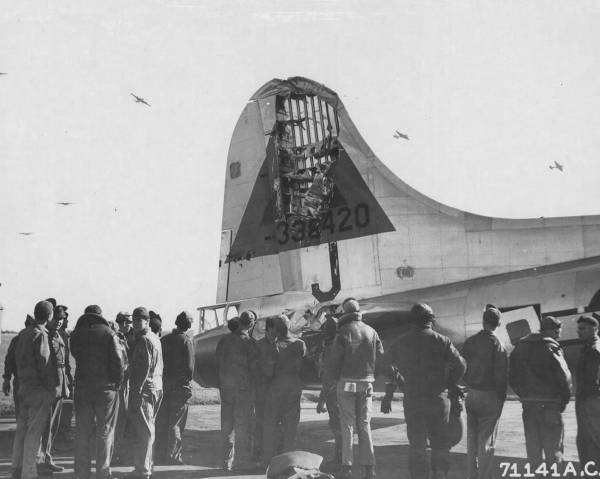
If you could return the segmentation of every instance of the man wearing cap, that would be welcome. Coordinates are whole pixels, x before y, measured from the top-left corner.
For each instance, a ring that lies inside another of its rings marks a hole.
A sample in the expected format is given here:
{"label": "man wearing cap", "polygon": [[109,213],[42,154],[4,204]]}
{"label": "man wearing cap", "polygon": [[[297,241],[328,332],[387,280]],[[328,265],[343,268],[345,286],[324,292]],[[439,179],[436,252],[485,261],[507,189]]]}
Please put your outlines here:
{"label": "man wearing cap", "polygon": [[118,402],[119,404],[114,437],[114,451],[112,465],[122,465],[127,459],[129,447],[125,440],[128,429],[128,412],[129,390],[129,359],[135,340],[131,316],[127,311],[120,311],[116,316],[115,320],[118,327],[117,336],[119,341],[121,353],[124,365],[124,379],[118,392]]}
{"label": "man wearing cap", "polygon": [[596,318],[589,316],[582,316],[577,320],[578,334],[584,345],[579,357],[576,372],[576,413],[578,429],[576,439],[580,465],[582,469],[589,461],[596,461],[592,466],[596,471],[600,466],[600,340],[598,336],[598,328],[599,324]]}
{"label": "man wearing cap", "polygon": [[153,447],[155,439],[155,423],[156,415],[161,403],[163,388],[162,374],[163,370],[163,363],[161,343],[157,335],[152,332],[149,327],[150,316],[146,307],[137,307],[133,312],[133,326],[136,336],[136,341],[131,355],[130,372],[129,416],[135,433],[134,458],[134,471],[127,476],[134,478],[150,478],[153,468]]}
{"label": "man wearing cap", "polygon": [[192,387],[191,383],[193,376],[195,357],[193,345],[187,331],[192,327],[193,319],[190,313],[183,311],[177,317],[175,322],[176,328],[170,333],[161,338],[164,367],[163,372],[163,399],[158,414],[156,427],[157,431],[156,451],[157,463],[176,465],[183,465],[182,452],[182,439],[187,419],[189,399],[192,395]]}
{"label": "man wearing cap", "polygon": [[149,312],[149,326],[150,330],[160,338],[162,333],[162,320],[161,316],[157,313],[151,310]]}
{"label": "man wearing cap", "polygon": [[293,450],[300,417],[300,403],[302,391],[302,383],[299,376],[303,359],[306,355],[306,345],[302,340],[292,337],[290,333],[290,322],[286,315],[280,315],[274,319],[274,333],[276,338],[275,345],[276,353],[272,376],[265,398],[263,418],[263,463],[268,465],[272,457],[276,455],[279,423],[283,432],[283,437],[281,441],[282,452],[289,452]]}
{"label": "man wearing cap", "polygon": [[496,330],[500,324],[501,313],[494,305],[487,305],[486,309],[483,314],[483,329],[466,340],[463,347],[463,356],[467,364],[464,380],[468,387],[468,394],[466,399],[467,423],[467,478],[472,479],[489,479],[495,474],[494,465],[494,454],[498,423],[506,396],[508,377],[508,356],[504,347],[495,334]]}
{"label": "man wearing cap", "polygon": [[534,469],[544,462],[549,466],[554,463],[561,465],[563,458],[563,443],[564,427],[562,415],[570,398],[570,384],[571,376],[563,355],[562,349],[558,342],[561,330],[561,322],[550,315],[542,318],[540,332],[530,334],[519,341],[510,357],[509,380],[511,386],[522,402],[524,428],[528,461]]}
{"label": "man wearing cap", "polygon": [[35,322],[34,318],[27,314],[24,325],[25,325],[25,329],[22,329],[17,335],[12,338],[6,353],[4,365],[3,384],[2,390],[5,396],[9,395],[11,391],[11,377],[12,379],[12,390],[15,409],[15,416],[18,417],[19,411],[18,391],[19,383],[17,374],[16,353],[16,347],[20,337],[27,327],[32,326]]}
{"label": "man wearing cap", "polygon": [[40,441],[51,407],[57,396],[57,371],[53,368],[47,331],[45,327],[47,323],[53,317],[53,305],[46,301],[41,301],[36,304],[34,311],[35,324],[29,326],[21,333],[16,349],[17,374],[19,379],[18,399],[20,404],[12,455],[13,478],[30,479],[37,477],[36,462],[40,446]]}
{"label": "man wearing cap", "polygon": [[[418,303],[411,308],[412,330],[400,337],[389,349],[384,360],[386,374],[390,380],[396,380],[393,371],[397,371],[403,378],[404,397],[403,401],[409,445],[409,466],[411,479],[428,479],[430,467],[426,452],[428,439],[431,450],[431,469],[435,479],[447,477],[449,466],[449,445],[446,438],[450,417],[450,401],[448,397],[448,388],[454,388],[465,373],[466,367],[464,360],[448,338],[432,330],[435,316],[430,306],[424,303]],[[382,405],[382,412],[387,413],[391,410],[391,402],[396,384],[390,381],[386,387],[386,395]]]}
{"label": "man wearing cap", "polygon": [[[70,337],[70,333],[68,330],[68,317],[69,315],[67,306],[61,305],[57,305],[54,314],[56,317],[57,311],[63,317],[62,324],[59,329],[58,332],[63,341],[65,348],[65,371],[68,381],[69,390],[73,393],[73,378],[71,368]],[[60,422],[58,429],[57,436],[66,441],[72,441],[73,439],[71,428],[73,413],[73,395],[71,395],[71,400],[62,400]]]}
{"label": "man wearing cap", "polygon": [[253,402],[258,375],[258,354],[255,341],[249,333],[256,319],[256,315],[252,312],[244,311],[238,319],[238,327],[230,333],[220,339],[216,349],[216,354],[221,402],[222,465],[224,470],[230,471],[234,467],[240,470],[251,468],[250,457],[250,445],[249,428],[254,406]]}
{"label": "man wearing cap", "polygon": [[42,436],[41,455],[39,459],[38,472],[61,472],[63,467],[56,465],[53,460],[51,452],[54,439],[57,433],[60,422],[63,400],[71,398],[71,388],[70,367],[67,375],[67,363],[69,359],[66,347],[59,332],[66,315],[64,307],[55,307],[52,319],[47,322],[46,330],[47,328],[50,348],[50,361],[52,366],[52,370],[56,371],[57,395],[46,423],[46,427]]}
{"label": "man wearing cap", "polygon": [[[74,464],[75,476],[79,479],[88,479],[91,474],[91,457],[95,455],[96,477],[100,479],[107,479],[111,477],[110,465],[113,451],[114,435],[118,409],[118,393],[124,378],[124,366],[118,338],[103,315],[101,308],[96,305],[89,305],[79,319],[76,327],[71,335],[71,351],[76,361],[75,386],[76,442]],[[92,435],[95,430],[95,454],[91,452]]]}
{"label": "man wearing cap", "polygon": [[363,322],[358,301],[353,298],[348,298],[342,304],[343,313],[338,322],[338,332],[334,340],[324,368],[322,397],[327,396],[333,387],[337,387],[336,391],[340,415],[342,447],[342,467],[339,477],[346,478],[351,477],[351,469],[353,461],[353,435],[356,426],[359,443],[359,462],[364,471],[366,479],[375,478],[375,459],[370,424],[372,409],[373,383],[375,379],[376,365],[383,353],[383,347],[379,337],[375,330]]}

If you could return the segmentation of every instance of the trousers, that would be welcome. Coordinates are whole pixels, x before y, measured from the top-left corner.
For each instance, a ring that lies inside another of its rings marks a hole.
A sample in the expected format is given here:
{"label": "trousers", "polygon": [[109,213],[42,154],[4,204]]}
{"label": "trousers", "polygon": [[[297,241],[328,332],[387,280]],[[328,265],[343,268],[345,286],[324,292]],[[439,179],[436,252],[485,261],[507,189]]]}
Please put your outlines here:
{"label": "trousers", "polygon": [[42,388],[39,388],[32,391],[28,390],[26,394],[20,391],[18,392],[19,408],[19,414],[17,418],[17,424],[12,453],[12,465],[15,470],[21,470],[21,479],[31,479],[37,477],[36,461],[39,452],[41,437],[49,415],[52,405],[56,398],[55,391],[48,391]]}
{"label": "trousers", "polygon": [[102,390],[85,387],[80,387],[75,390],[74,404],[76,417],[76,439],[74,464],[75,478],[80,479],[89,479],[91,475],[91,452],[92,436],[95,430],[95,453],[96,477],[99,479],[111,477],[110,465],[112,457],[114,441],[114,432],[118,410],[117,392],[113,390]]}
{"label": "trousers", "polygon": [[600,397],[596,396],[576,401],[576,415],[578,428],[576,440],[580,464],[583,467],[588,461],[595,461],[594,468],[600,467]]}
{"label": "trousers", "polygon": [[234,386],[223,386],[220,388],[221,406],[221,425],[222,447],[222,457],[223,465],[227,467],[231,467],[235,461],[236,464],[242,464],[250,459],[250,439],[249,435],[253,406],[253,392],[246,389],[240,389]]}
{"label": "trousers", "polygon": [[370,423],[372,411],[372,405],[373,387],[371,383],[364,381],[354,382],[356,385],[356,392],[351,392],[345,391],[345,381],[338,381],[336,394],[338,403],[340,419],[342,465],[351,466],[353,462],[353,443],[354,429],[356,425],[359,445],[359,461],[361,466],[373,466],[375,463],[374,451]]}
{"label": "trousers", "polygon": [[467,478],[472,479],[490,479],[494,473],[494,456],[498,427],[498,423],[503,407],[503,403],[499,398],[496,391],[487,391],[472,389],[468,393],[465,404],[467,415]]}
{"label": "trousers", "polygon": [[128,430],[128,413],[129,391],[129,382],[125,380],[118,392],[118,401],[119,405],[115,429],[114,440],[115,457],[122,459],[130,455],[126,453],[130,450],[128,443],[124,440]]}
{"label": "trousers", "polygon": [[449,422],[450,402],[445,392],[437,396],[417,397],[405,394],[403,403],[409,444],[409,467],[411,479],[428,479],[430,470],[426,449],[428,439],[431,449],[431,470],[436,474],[447,474],[449,467],[449,447],[446,437],[446,432]]}
{"label": "trousers", "polygon": [[263,462],[268,464],[273,456],[279,452],[277,443],[279,437],[281,444],[281,452],[293,451],[300,417],[300,404],[302,391],[300,382],[296,375],[288,377],[276,377],[269,388],[266,397],[264,409],[263,438]]}
{"label": "trousers", "polygon": [[337,387],[336,389],[332,389],[326,399],[326,405],[329,418],[329,426],[334,438],[334,459],[336,463],[341,464],[342,462],[342,442],[341,423],[339,406],[337,396]]}
{"label": "trousers", "polygon": [[131,424],[135,435],[133,460],[136,475],[140,477],[147,478],[151,476],[153,468],[153,449],[155,438],[155,421],[157,412],[160,408],[162,397],[162,390],[153,390],[140,394],[130,394],[129,411]]}
{"label": "trousers", "polygon": [[48,464],[52,464],[53,460],[51,452],[54,440],[59,430],[61,422],[61,418],[63,407],[63,398],[56,398],[51,408],[51,412],[46,423],[44,431],[42,435],[41,448],[39,462]]}
{"label": "trousers", "polygon": [[563,446],[564,426],[559,404],[552,402],[522,402],[523,410],[522,415],[525,435],[527,456],[532,468],[537,467],[545,461],[547,466],[553,463],[562,464],[563,454]]}
{"label": "trousers", "polygon": [[183,445],[182,440],[183,434],[187,420],[188,410],[188,401],[192,393],[188,390],[175,390],[173,391],[165,391],[157,417],[156,424],[157,435],[155,448],[157,460],[164,463],[170,463],[182,460],[182,453]]}

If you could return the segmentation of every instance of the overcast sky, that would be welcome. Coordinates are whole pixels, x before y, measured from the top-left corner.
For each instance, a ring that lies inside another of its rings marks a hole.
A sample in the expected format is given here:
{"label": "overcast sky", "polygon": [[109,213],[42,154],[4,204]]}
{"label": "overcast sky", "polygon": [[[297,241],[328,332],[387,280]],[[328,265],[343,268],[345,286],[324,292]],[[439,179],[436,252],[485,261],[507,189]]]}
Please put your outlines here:
{"label": "overcast sky", "polygon": [[[98,303],[112,320],[117,311],[144,305],[161,313],[168,329],[180,310],[214,303],[226,158],[233,128],[248,98],[269,79],[301,75],[323,83],[337,92],[363,136],[378,157],[411,186],[445,204],[480,214],[509,217],[600,214],[600,80],[600,6],[597,2],[529,1],[499,2],[271,1],[224,2],[187,0],[94,1],[86,0],[55,2],[4,0],[0,12],[0,73],[0,124],[0,303],[4,305],[4,329],[17,329],[36,301],[51,296],[68,305],[73,319],[87,304]],[[548,168],[555,160],[566,165],[563,174]],[[148,100],[150,107],[133,102],[132,92]],[[396,128],[410,137],[409,141],[393,139]],[[75,202],[63,208],[55,202]]]}

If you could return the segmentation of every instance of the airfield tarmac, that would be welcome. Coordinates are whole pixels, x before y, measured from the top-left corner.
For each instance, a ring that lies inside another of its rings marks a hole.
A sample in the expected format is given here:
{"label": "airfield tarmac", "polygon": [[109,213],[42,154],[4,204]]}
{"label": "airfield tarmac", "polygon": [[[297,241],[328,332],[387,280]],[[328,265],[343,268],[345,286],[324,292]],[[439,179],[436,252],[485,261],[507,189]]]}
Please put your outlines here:
{"label": "airfield tarmac", "polygon": [[[249,479],[262,478],[265,474],[247,475],[234,475],[220,471],[219,405],[200,405],[190,407],[184,442],[184,459],[187,466],[156,466],[153,479],[180,478],[230,478]],[[372,423],[378,478],[385,479],[408,477],[408,446],[401,402],[393,402],[393,412],[388,415],[379,413],[380,402],[375,401]],[[506,402],[499,428],[499,436],[496,453],[499,461],[525,463],[525,451],[520,402],[512,400]],[[297,439],[297,449],[315,452],[327,458],[332,454],[333,447],[326,414],[318,415],[315,410],[316,404],[311,402],[302,402],[301,422]],[[10,477],[10,460],[15,427],[14,418],[0,419],[0,477]],[[574,404],[570,402],[565,413],[565,460],[577,461],[575,442],[576,428]],[[466,438],[463,434],[463,440],[451,451],[451,464],[450,479],[465,479]],[[54,474],[55,478],[73,478],[73,467],[72,450],[55,454],[56,462],[66,468],[61,474]],[[113,477],[121,478],[131,471],[132,467],[117,467],[113,469]],[[360,477],[360,471],[356,471],[355,477]]]}

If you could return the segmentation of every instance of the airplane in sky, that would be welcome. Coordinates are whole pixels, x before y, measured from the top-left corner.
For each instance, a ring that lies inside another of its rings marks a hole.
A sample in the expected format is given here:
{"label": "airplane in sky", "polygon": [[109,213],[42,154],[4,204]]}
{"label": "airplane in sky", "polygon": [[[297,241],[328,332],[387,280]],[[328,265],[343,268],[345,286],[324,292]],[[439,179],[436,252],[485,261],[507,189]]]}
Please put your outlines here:
{"label": "airplane in sky", "polygon": [[337,94],[326,86],[302,77],[271,80],[261,87],[247,102],[233,132],[227,160],[221,240],[216,304],[199,307],[201,332],[195,336],[196,362],[195,379],[200,385],[215,386],[215,348],[220,337],[228,332],[225,322],[247,308],[258,312],[259,319],[252,333],[257,339],[263,336],[265,318],[285,312],[290,318],[293,331],[306,341],[309,353],[301,374],[306,386],[317,386],[322,336],[319,329],[329,313],[336,313],[345,297],[354,297],[360,300],[364,321],[377,330],[385,346],[409,330],[411,305],[422,301],[431,304],[436,314],[435,328],[461,347],[466,338],[481,329],[482,313],[489,302],[504,312],[498,335],[510,351],[515,341],[530,331],[537,331],[543,314],[560,318],[563,325],[562,337],[568,362],[572,365],[580,347],[576,321],[580,314],[600,311],[600,215],[550,218],[510,219],[485,216],[446,206],[411,188],[377,158],[362,137]]}
{"label": "airplane in sky", "polygon": [[19,235],[27,236],[35,234],[32,232],[19,232]]}
{"label": "airplane in sky", "polygon": [[58,202],[55,204],[63,206],[68,206],[73,204],[75,203],[69,202]]}
{"label": "airplane in sky", "polygon": [[401,133],[397,130],[396,130],[393,136],[394,138],[398,139],[402,138],[408,140],[409,140],[409,137],[405,134]]}
{"label": "airplane in sky", "polygon": [[131,94],[134,98],[136,103],[142,103],[150,107],[151,105],[143,98],[136,95],[132,93]]}
{"label": "airplane in sky", "polygon": [[554,170],[552,169],[556,169],[562,172],[564,167],[561,163],[560,165],[557,161],[554,161],[554,166],[552,165],[549,166],[549,169]]}

